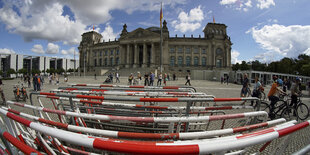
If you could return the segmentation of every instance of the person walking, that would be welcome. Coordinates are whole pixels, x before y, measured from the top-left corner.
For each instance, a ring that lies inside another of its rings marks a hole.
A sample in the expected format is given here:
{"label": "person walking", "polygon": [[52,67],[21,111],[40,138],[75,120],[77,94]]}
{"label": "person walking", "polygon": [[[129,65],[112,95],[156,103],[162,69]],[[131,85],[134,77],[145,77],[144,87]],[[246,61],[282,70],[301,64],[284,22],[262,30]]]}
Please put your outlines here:
{"label": "person walking", "polygon": [[149,86],[149,76],[146,72],[144,76],[145,79],[144,86]]}
{"label": "person walking", "polygon": [[31,76],[27,75],[28,87],[29,88],[31,88],[31,84],[30,77]]}
{"label": "person walking", "polygon": [[162,80],[162,74],[161,72],[158,76],[157,86],[161,86]]}
{"label": "person walking", "polygon": [[154,86],[153,85],[155,78],[155,74],[151,72],[150,73],[150,86]]}
{"label": "person walking", "polygon": [[5,105],[6,100],[4,94],[2,87],[3,84],[2,79],[0,76],[0,94],[3,102],[2,105]]}
{"label": "person walking", "polygon": [[166,73],[164,75],[164,85],[166,86],[167,85],[168,77]]}
{"label": "person walking", "polygon": [[177,74],[173,73],[173,78],[174,82],[176,79],[176,75]]}
{"label": "person walking", "polygon": [[96,72],[94,75],[94,79],[97,80],[96,77]]}
{"label": "person walking", "polygon": [[299,87],[300,81],[301,81],[299,77],[296,77],[295,81],[292,85],[291,88],[290,92],[291,90],[291,101],[290,106],[291,106],[295,107],[293,108],[297,110],[297,104],[298,96],[300,95],[301,91],[300,92]]}
{"label": "person walking", "polygon": [[229,79],[229,75],[226,76],[226,82],[228,86]]}
{"label": "person walking", "polygon": [[249,81],[247,77],[247,75],[245,72],[243,80],[243,85],[241,91],[241,97],[246,97],[248,92]]}
{"label": "person walking", "polygon": [[116,83],[120,83],[119,76],[120,76],[118,72],[116,72],[115,75],[116,79]]}
{"label": "person walking", "polygon": [[190,75],[189,73],[186,77],[186,81],[185,85],[189,84],[190,87],[191,85],[190,81],[191,79]]}
{"label": "person walking", "polygon": [[33,90],[36,91],[37,91],[38,80],[37,75],[38,74],[35,74],[32,79],[33,83]]}

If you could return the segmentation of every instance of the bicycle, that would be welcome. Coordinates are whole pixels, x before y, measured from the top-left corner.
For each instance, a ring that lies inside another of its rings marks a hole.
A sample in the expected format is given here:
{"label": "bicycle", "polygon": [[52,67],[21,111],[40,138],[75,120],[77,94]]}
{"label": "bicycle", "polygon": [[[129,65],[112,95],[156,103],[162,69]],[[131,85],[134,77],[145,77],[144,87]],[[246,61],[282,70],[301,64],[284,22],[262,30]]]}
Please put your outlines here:
{"label": "bicycle", "polygon": [[[266,101],[261,101],[259,111],[266,111],[269,115],[270,119],[280,118],[284,118],[287,120],[297,120],[296,113],[297,115],[297,111],[294,108],[290,106],[288,100],[287,95],[283,96],[280,96],[278,101],[275,103],[273,112],[271,113],[270,111],[271,107],[270,103],[269,105]],[[262,119],[258,118],[258,120],[263,121]]]}
{"label": "bicycle", "polygon": [[298,95],[297,102],[297,107],[296,109],[297,115],[300,120],[304,120],[308,118],[309,116],[309,110],[307,105],[303,103],[302,102],[300,98],[301,98],[301,94],[299,97]]}
{"label": "bicycle", "polygon": [[24,101],[27,101],[25,100],[29,98],[28,97],[26,89],[23,84],[21,84],[21,88],[19,88],[19,85],[14,85],[14,91],[13,89],[14,96],[17,102],[18,101],[21,99]]}

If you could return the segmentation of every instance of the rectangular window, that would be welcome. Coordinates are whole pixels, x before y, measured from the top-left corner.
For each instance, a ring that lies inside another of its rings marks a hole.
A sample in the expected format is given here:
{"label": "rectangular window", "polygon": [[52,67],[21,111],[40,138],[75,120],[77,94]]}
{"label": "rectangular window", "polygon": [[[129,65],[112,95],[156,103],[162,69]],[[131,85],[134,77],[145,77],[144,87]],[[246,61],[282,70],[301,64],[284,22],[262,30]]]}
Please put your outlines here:
{"label": "rectangular window", "polygon": [[198,48],[194,48],[194,52],[195,54],[199,53]]}
{"label": "rectangular window", "polygon": [[170,49],[170,53],[175,53],[175,48],[173,47],[171,48]]}
{"label": "rectangular window", "polygon": [[206,54],[206,49],[202,49],[202,54]]}
{"label": "rectangular window", "polygon": [[183,48],[179,47],[178,49],[178,53],[183,53]]}
{"label": "rectangular window", "polygon": [[113,50],[111,50],[110,53],[110,55],[113,55]]}
{"label": "rectangular window", "polygon": [[108,55],[108,50],[106,50],[105,53],[105,55]]}
{"label": "rectangular window", "polygon": [[100,51],[100,58],[102,55],[102,51]]}
{"label": "rectangular window", "polygon": [[190,47],[186,48],[186,53],[189,54],[191,53],[191,49],[189,48]]}
{"label": "rectangular window", "polygon": [[119,49],[116,50],[116,55],[119,55]]}

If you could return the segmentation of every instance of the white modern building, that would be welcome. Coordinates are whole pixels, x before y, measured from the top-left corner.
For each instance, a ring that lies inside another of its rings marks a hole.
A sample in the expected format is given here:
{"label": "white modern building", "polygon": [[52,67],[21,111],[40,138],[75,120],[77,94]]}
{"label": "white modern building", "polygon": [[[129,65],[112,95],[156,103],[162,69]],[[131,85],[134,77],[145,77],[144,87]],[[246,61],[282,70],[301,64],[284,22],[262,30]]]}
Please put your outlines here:
{"label": "white modern building", "polygon": [[28,73],[31,73],[32,70],[40,70],[42,73],[43,69],[45,71],[52,68],[54,69],[58,69],[63,68],[64,70],[73,69],[77,69],[79,65],[79,60],[69,59],[65,58],[61,58],[42,56],[36,56],[17,54],[1,54],[0,52],[0,70],[4,72],[4,74],[7,70],[12,69],[16,71],[23,68],[27,69]]}

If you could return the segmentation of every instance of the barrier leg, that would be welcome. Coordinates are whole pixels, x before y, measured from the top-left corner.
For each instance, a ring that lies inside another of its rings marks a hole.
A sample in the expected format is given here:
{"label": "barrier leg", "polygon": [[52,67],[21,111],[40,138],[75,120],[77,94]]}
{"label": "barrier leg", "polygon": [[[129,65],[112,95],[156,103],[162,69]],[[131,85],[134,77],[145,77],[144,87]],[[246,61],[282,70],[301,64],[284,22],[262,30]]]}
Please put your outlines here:
{"label": "barrier leg", "polygon": [[1,139],[6,148],[11,155],[12,153],[12,155],[16,153],[17,152],[13,152],[13,150],[9,142],[3,137],[3,133],[4,133],[3,129],[0,128],[0,134],[1,132],[0,137]]}
{"label": "barrier leg", "polygon": [[[189,101],[188,103],[187,101],[186,112],[185,116],[189,116],[190,108],[193,102],[191,101]],[[189,128],[189,122],[187,122],[185,126],[185,132],[188,132]]]}
{"label": "barrier leg", "polygon": [[293,134],[290,134],[284,137],[283,138],[283,139],[276,149],[275,148],[273,152],[271,153],[273,154],[284,154],[285,151],[288,146],[291,139],[291,135]]}

